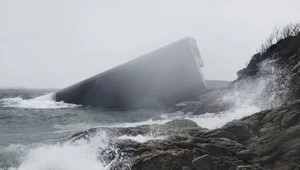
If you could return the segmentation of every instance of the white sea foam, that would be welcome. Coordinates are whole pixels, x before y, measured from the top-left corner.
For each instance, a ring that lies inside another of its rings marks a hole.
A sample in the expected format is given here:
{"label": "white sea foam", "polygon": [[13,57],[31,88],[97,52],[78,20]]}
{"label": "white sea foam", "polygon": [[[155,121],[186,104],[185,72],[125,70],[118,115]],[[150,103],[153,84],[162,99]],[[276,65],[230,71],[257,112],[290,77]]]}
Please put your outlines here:
{"label": "white sea foam", "polygon": [[182,118],[184,115],[184,113],[182,112],[176,112],[172,113],[166,114],[161,114],[160,117],[148,119],[148,120],[136,122],[117,123],[107,124],[87,123],[77,123],[65,125],[55,125],[51,126],[55,129],[59,129],[53,133],[61,133],[73,131],[83,131],[87,129],[94,128],[109,127],[107,128],[124,127],[134,127],[142,125],[146,125],[161,124],[167,123],[167,122],[178,118]]}
{"label": "white sea foam", "polygon": [[76,132],[81,131],[94,127],[96,127],[95,124],[87,123],[74,123],[72,124],[62,125],[56,124],[52,126],[54,129],[58,129],[59,130],[52,132],[55,133],[61,133],[74,131]]}
{"label": "white sea foam", "polygon": [[102,126],[101,125],[97,127],[134,127],[142,125],[148,125],[159,124],[163,124],[171,120],[172,119],[164,119],[156,120],[150,119],[148,120],[139,122],[125,123],[114,124]]}
{"label": "white sea foam", "polygon": [[[70,170],[109,170],[111,165],[115,161],[113,161],[108,164],[101,161],[101,157],[104,156],[99,154],[99,149],[115,149],[109,146],[109,139],[105,132],[100,132],[94,137],[89,140],[84,139],[75,141],[74,143],[70,142],[53,144],[42,144],[30,148],[22,145],[12,145],[4,149],[8,152],[19,152],[20,147],[23,151],[26,147],[26,152],[19,159],[20,164],[18,166],[6,168],[5,170]],[[149,140],[158,139],[162,139],[165,137],[141,136],[143,135],[131,136],[124,135],[117,138],[120,139],[130,139],[141,143],[145,142]],[[120,159],[121,155],[117,155],[116,159]]]}
{"label": "white sea foam", "polygon": [[123,123],[113,124],[102,126],[104,125],[95,126],[98,127],[134,127],[142,125],[149,125],[160,124],[164,124],[172,120],[184,117],[185,116],[183,112],[178,112],[180,111],[172,113],[165,114],[161,114],[160,117],[154,118],[149,119],[144,121],[136,122]]}
{"label": "white sea foam", "polygon": [[13,108],[32,109],[55,109],[68,108],[72,108],[79,107],[79,105],[65,103],[63,102],[58,102],[54,101],[53,96],[54,98],[54,93],[52,93],[45,95],[30,99],[25,99],[18,97],[12,98],[8,98],[0,99],[0,107]]}
{"label": "white sea foam", "polygon": [[[144,121],[127,123],[123,123],[104,125],[99,125],[83,123],[73,124],[63,126],[61,125],[55,125],[54,127],[58,129],[63,132],[68,131],[81,131],[92,128],[103,127],[108,127],[112,128],[117,127],[135,127],[143,125],[165,124],[170,121],[177,119],[188,119],[193,121],[197,123],[201,127],[209,129],[213,129],[221,127],[227,123],[236,119],[240,119],[260,111],[261,109],[255,106],[240,106],[242,107],[237,107],[228,111],[219,113],[208,113],[200,115],[184,115],[177,113],[171,114],[162,114],[159,119],[155,120],[153,119],[149,119]],[[147,136],[123,136],[119,138],[130,139],[135,141],[139,141],[139,137],[142,142],[144,138],[147,142]],[[149,135],[149,140],[154,138]]]}
{"label": "white sea foam", "polygon": [[[244,107],[236,108],[225,112],[219,113],[208,113],[200,115],[177,115],[171,116],[167,114],[160,115],[162,119],[158,120],[154,120],[150,119],[146,121],[140,122],[130,123],[114,124],[116,125],[106,126],[107,127],[135,127],[141,125],[142,125],[164,124],[175,119],[187,119],[191,120],[195,122],[200,126],[204,128],[211,129],[213,129],[221,127],[227,123],[236,119],[240,119],[260,111],[261,109],[255,106],[246,106]],[[130,139],[138,141],[140,137],[142,141],[145,138],[148,138],[144,136],[137,136]],[[124,138],[128,137],[129,140],[131,136],[124,136]],[[99,126],[97,127],[101,127],[103,126]]]}
{"label": "white sea foam", "polygon": [[[185,115],[180,112],[177,112],[173,114],[162,114],[160,118],[156,119],[151,119],[139,122],[104,125],[100,125],[97,127],[133,127],[141,125],[162,124],[175,119],[180,118],[192,120],[196,122],[199,126],[210,129],[218,128],[233,120],[248,116],[261,110],[274,107],[281,103],[286,92],[284,85],[279,83],[277,89],[277,83],[273,84],[278,80],[278,72],[275,71],[274,68],[264,64],[262,71],[266,75],[254,80],[246,80],[242,82],[235,87],[225,93],[221,100],[225,102],[233,103],[233,107],[226,112],[216,113],[208,113],[201,115]],[[9,170],[83,170],[87,169],[92,170],[108,170],[110,165],[104,166],[106,165],[99,160],[99,148],[104,148],[108,147],[108,137],[104,134],[100,134],[93,138],[89,141],[85,140],[79,140],[74,143],[69,143],[50,145],[43,145],[29,150],[25,156],[23,156],[19,166],[9,168]],[[52,94],[49,96],[43,96],[38,98],[26,100],[16,98],[12,99],[4,99],[0,100],[0,104],[10,107],[27,108],[54,108],[77,107],[75,106],[63,103],[55,102],[51,100]],[[162,139],[165,137],[143,136],[142,135],[132,136],[125,135],[116,138],[121,139],[130,139],[142,143],[152,139]],[[70,125],[70,127],[56,127],[59,129],[71,130],[74,126]],[[84,128],[95,127],[95,125],[83,124]],[[278,92],[281,95],[278,99]]]}
{"label": "white sea foam", "polygon": [[161,119],[157,120],[150,119],[143,121],[137,122],[123,123],[105,124],[98,124],[98,125],[94,123],[95,124],[83,123],[78,123],[66,125],[53,125],[53,128],[58,129],[60,129],[52,133],[62,133],[74,131],[74,132],[83,131],[92,128],[122,128],[135,127],[143,125],[144,125],[164,124],[172,120],[179,118],[184,118],[181,116],[177,116],[171,117],[167,115],[169,114],[162,114],[161,117]]}
{"label": "white sea foam", "polygon": [[248,107],[235,109],[235,110],[216,114],[214,113],[207,113],[202,115],[194,116],[190,116],[185,118],[195,122],[200,126],[204,128],[213,129],[221,127],[227,123],[231,121],[236,119],[240,119],[246,116],[248,116],[257,112],[261,110],[260,109],[254,106],[250,106]]}
{"label": "white sea foam", "polygon": [[284,100],[288,91],[288,81],[284,80],[289,78],[287,76],[283,81],[281,76],[284,70],[278,69],[275,64],[273,60],[268,60],[260,64],[259,77],[247,79],[237,82],[231,89],[224,92],[223,96],[219,102],[230,103],[232,104],[232,107],[227,111],[220,113],[208,113],[201,115],[184,117],[187,119],[193,120],[200,126],[205,128],[212,129],[221,127],[227,123],[236,119],[240,119],[246,116],[251,115],[262,110],[269,109],[273,108],[281,104]]}
{"label": "white sea foam", "polygon": [[142,135],[132,136],[124,135],[117,138],[120,139],[129,139],[133,141],[135,141],[141,143],[148,142],[146,141],[153,140],[161,140],[165,138],[165,137],[162,136],[158,137],[154,137],[149,135],[147,136]]}
{"label": "white sea foam", "polygon": [[108,140],[107,136],[103,133],[101,133],[89,141],[85,140],[79,140],[74,143],[69,143],[50,145],[43,145],[29,150],[26,156],[20,160],[21,164],[16,167],[11,167],[7,170],[67,170],[87,170],[85,169],[94,170],[109,170],[109,165],[105,166],[99,159],[99,149],[107,147]]}

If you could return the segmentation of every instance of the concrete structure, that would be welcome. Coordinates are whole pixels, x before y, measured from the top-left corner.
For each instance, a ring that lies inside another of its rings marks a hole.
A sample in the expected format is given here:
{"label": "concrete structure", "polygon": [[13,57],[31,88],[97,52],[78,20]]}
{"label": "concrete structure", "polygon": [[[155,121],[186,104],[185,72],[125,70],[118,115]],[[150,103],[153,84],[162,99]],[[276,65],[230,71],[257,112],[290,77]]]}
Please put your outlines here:
{"label": "concrete structure", "polygon": [[198,49],[196,40],[192,38],[188,37],[158,49],[126,63],[89,78],[57,92],[55,96],[56,101],[62,101],[75,104],[106,107],[113,108],[165,108],[173,106],[177,103],[187,100],[198,95],[206,90],[206,84],[200,68],[204,66],[200,53]]}

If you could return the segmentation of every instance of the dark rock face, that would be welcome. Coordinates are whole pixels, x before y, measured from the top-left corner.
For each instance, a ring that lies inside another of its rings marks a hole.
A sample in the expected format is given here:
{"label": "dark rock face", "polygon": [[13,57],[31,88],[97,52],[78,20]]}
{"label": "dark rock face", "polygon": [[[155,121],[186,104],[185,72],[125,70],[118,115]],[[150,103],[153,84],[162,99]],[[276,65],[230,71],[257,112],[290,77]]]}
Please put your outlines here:
{"label": "dark rock face", "polygon": [[[271,169],[286,170],[300,168],[300,100],[295,100],[287,103],[275,109],[263,111],[241,119],[230,122],[220,128],[212,130],[204,129],[198,126],[191,120],[178,119],[167,123],[163,125],[146,125],[134,127],[122,128],[99,128],[76,134],[70,139],[75,140],[80,138],[84,138],[88,139],[99,131],[107,131],[111,137],[127,134],[133,136],[151,134],[155,136],[167,136],[167,138],[160,140],[151,140],[144,143],[137,142],[127,139],[112,140],[109,148],[99,151],[101,158],[99,160],[108,164],[112,162],[111,169],[138,170],[201,170],[205,169],[210,170],[233,170],[237,169],[242,170],[254,169],[261,170]],[[123,155],[119,158],[117,155]]]}
{"label": "dark rock face", "polygon": [[[182,125],[180,133],[171,132],[168,138],[164,140],[151,141],[142,144],[135,143],[135,151],[131,150],[130,154],[131,168],[134,170],[172,170],[176,169],[180,170],[184,169],[197,170],[231,170],[238,169],[242,170],[253,169],[294,169],[300,166],[300,121],[299,117],[300,113],[300,100],[296,100],[288,103],[276,109],[272,110],[263,111],[237,121],[230,122],[221,128],[209,131],[192,126],[185,128]],[[124,149],[123,152],[128,153],[128,150]],[[128,140],[124,143],[128,144]],[[192,132],[197,131],[197,133]]]}
{"label": "dark rock face", "polygon": [[211,170],[213,166],[213,159],[210,155],[206,154],[205,155],[198,157],[194,159],[193,158],[192,164],[194,169],[197,170]]}
{"label": "dark rock face", "polygon": [[[289,77],[290,85],[290,93],[287,100],[296,99],[300,97],[300,88],[297,82],[300,82],[300,33],[296,36],[292,36],[282,40],[275,44],[270,47],[265,53],[261,54],[255,54],[250,61],[247,67],[243,69],[238,72],[238,80],[244,79],[248,77],[253,77],[258,76],[259,72],[259,66],[263,61],[268,60],[274,60],[279,68],[285,71],[282,77]],[[281,80],[286,80],[285,78]]]}
{"label": "dark rock face", "polygon": [[[193,112],[193,114],[215,113],[227,111],[237,105],[237,101],[248,96],[251,96],[257,90],[259,86],[266,86],[259,94],[257,94],[251,104],[255,105],[262,109],[269,109],[277,107],[283,103],[291,100],[300,99],[300,88],[299,84],[300,80],[300,33],[299,35],[286,38],[273,45],[263,54],[257,54],[253,56],[247,67],[239,71],[238,72],[238,79],[230,83],[229,86],[218,90],[214,90],[200,96],[198,100],[189,101],[185,102],[179,109],[185,112]],[[235,93],[241,93],[237,98],[233,98],[229,100],[224,100],[224,96],[235,96]]]}
{"label": "dark rock face", "polygon": [[[215,90],[200,96],[198,101],[190,101],[182,103],[181,108],[185,113],[192,112],[195,114],[203,114],[209,112],[215,113],[222,112],[229,110],[239,104],[237,101],[244,100],[244,96],[252,99],[245,102],[257,106],[268,106],[262,107],[264,111],[259,112],[241,119],[232,121],[220,128],[212,130],[205,129],[200,127],[194,122],[190,120],[179,119],[167,123],[163,125],[147,125],[128,128],[95,128],[74,135],[71,139],[76,140],[82,138],[88,139],[94,135],[99,131],[107,131],[110,136],[130,135],[134,136],[139,135],[145,135],[150,133],[155,136],[166,136],[166,138],[161,140],[151,140],[144,143],[141,143],[130,140],[112,140],[110,148],[99,151],[99,155],[103,155],[100,160],[108,164],[112,163],[111,169],[136,170],[272,170],[295,170],[300,169],[300,76],[300,34],[280,41],[276,44],[272,46],[263,54],[258,54],[254,56],[247,67],[239,72],[239,79],[231,83],[229,87],[225,89]],[[250,96],[257,90],[253,88],[262,85],[265,87],[260,90],[258,95]],[[119,159],[117,155],[124,155]],[[241,96],[235,96],[236,92]],[[118,148],[116,152],[112,148]],[[272,64],[270,68],[268,64]]]}

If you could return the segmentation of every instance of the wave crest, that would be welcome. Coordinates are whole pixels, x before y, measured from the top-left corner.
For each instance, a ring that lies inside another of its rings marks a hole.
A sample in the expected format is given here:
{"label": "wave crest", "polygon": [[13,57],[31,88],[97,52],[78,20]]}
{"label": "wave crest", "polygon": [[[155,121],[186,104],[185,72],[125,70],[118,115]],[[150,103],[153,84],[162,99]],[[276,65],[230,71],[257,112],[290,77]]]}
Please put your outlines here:
{"label": "wave crest", "polygon": [[31,109],[52,109],[71,108],[75,108],[80,106],[75,104],[70,104],[62,102],[56,102],[54,99],[54,93],[51,93],[46,95],[30,99],[24,99],[20,97],[8,98],[6,98],[0,99],[0,107],[5,108],[12,108]]}

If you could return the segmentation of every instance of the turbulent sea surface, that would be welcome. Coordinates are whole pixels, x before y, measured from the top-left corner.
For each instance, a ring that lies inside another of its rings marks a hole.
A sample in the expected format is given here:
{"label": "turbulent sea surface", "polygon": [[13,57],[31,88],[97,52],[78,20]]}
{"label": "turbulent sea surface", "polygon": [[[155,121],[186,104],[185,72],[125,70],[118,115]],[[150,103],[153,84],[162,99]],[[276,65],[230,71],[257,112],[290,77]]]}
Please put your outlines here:
{"label": "turbulent sea surface", "polygon": [[[0,89],[0,170],[95,170],[109,169],[109,165],[106,165],[99,161],[97,149],[107,147],[107,138],[104,131],[89,141],[79,140],[74,143],[68,142],[68,138],[75,133],[86,130],[93,127],[131,127],[148,124],[163,124],[173,119],[180,118],[190,119],[196,122],[199,126],[211,129],[219,127],[230,121],[253,113],[260,110],[256,107],[245,106],[230,112],[219,114],[209,113],[199,116],[185,115],[181,112],[167,113],[161,110],[149,110],[145,109],[139,110],[123,110],[113,109],[109,110],[98,107],[86,107],[60,102],[56,102],[51,99],[55,90],[23,89]],[[124,139],[131,139],[139,142],[143,142],[155,138],[152,136],[120,136],[115,138]],[[165,137],[155,137],[159,139]]]}

